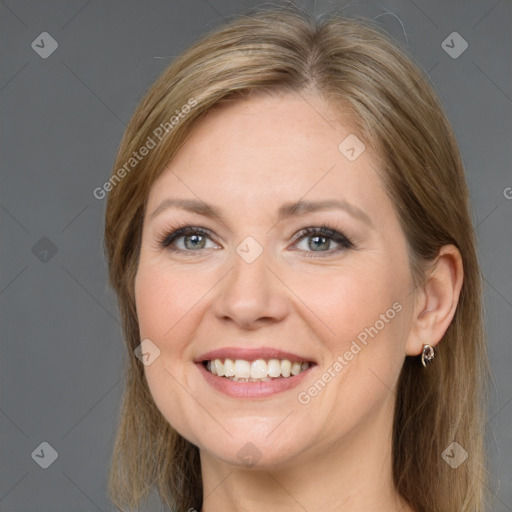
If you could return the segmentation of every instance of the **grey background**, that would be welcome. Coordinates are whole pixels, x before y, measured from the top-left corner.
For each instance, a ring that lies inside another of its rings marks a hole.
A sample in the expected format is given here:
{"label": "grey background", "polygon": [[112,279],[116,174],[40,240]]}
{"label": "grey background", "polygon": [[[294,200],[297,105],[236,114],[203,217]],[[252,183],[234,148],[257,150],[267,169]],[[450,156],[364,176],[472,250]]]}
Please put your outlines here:
{"label": "grey background", "polygon": [[[106,495],[106,478],[115,422],[119,406],[124,352],[115,298],[106,285],[106,267],[103,255],[102,235],[105,201],[95,199],[91,192],[108,179],[115,153],[127,121],[146,90],[168,64],[199,35],[223,22],[229,15],[259,4],[254,1],[198,0],[102,1],[98,0],[48,1],[9,0],[0,3],[2,178],[0,208],[3,241],[1,245],[0,310],[2,324],[0,429],[1,433],[0,511],[113,511]],[[512,107],[511,74],[512,7],[509,0],[461,1],[382,0],[363,2],[305,2],[298,4],[316,12],[345,7],[341,13],[376,18],[399,40],[406,43],[422,67],[428,71],[453,123],[461,148],[474,207],[473,217],[479,240],[479,253],[484,274],[489,350],[494,375],[487,435],[492,465],[491,486],[496,498],[493,511],[512,511],[512,383],[509,370],[512,365],[512,282],[510,268],[512,249],[512,201],[505,196],[512,185],[510,137]],[[470,45],[460,57],[453,59],[440,47],[443,40],[456,30]],[[41,32],[48,32],[58,43],[58,49],[45,60],[30,46]],[[45,441],[59,453],[56,461],[43,470],[30,455]]]}

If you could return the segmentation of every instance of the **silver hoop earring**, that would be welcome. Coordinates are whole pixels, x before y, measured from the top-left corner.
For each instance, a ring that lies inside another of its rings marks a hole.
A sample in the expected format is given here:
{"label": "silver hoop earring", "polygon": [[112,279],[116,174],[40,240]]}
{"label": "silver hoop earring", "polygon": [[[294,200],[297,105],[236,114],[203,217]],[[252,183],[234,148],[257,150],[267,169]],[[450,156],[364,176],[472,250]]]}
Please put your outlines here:
{"label": "silver hoop earring", "polygon": [[421,362],[424,367],[425,367],[432,362],[435,356],[435,352],[434,348],[430,345],[426,344],[424,344],[421,356]]}

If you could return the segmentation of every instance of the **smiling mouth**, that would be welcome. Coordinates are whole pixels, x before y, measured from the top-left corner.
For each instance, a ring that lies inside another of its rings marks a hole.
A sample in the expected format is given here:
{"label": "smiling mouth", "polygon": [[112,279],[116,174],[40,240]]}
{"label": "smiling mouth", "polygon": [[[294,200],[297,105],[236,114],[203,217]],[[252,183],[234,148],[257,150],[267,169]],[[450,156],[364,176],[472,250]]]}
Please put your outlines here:
{"label": "smiling mouth", "polygon": [[258,359],[251,361],[240,359],[231,359],[227,358],[209,360],[202,363],[205,367],[207,371],[216,376],[225,378],[235,382],[265,382],[275,380],[291,378],[301,373],[316,363],[305,361],[291,361],[288,359]]}

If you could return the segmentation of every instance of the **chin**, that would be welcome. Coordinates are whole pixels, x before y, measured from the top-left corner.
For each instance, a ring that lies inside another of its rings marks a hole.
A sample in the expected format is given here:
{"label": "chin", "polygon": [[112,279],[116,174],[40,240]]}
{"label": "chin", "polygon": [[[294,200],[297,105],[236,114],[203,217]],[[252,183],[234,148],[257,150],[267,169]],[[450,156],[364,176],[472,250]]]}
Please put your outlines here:
{"label": "chin", "polygon": [[197,441],[194,443],[200,448],[201,452],[232,466],[250,469],[278,469],[293,465],[303,452],[318,442],[318,434],[303,431],[288,418],[289,423],[286,428],[276,428],[283,420],[282,415],[278,418],[240,418],[231,422],[225,423],[225,428],[230,432],[231,436],[225,431],[222,435],[206,436],[204,432],[196,434]]}

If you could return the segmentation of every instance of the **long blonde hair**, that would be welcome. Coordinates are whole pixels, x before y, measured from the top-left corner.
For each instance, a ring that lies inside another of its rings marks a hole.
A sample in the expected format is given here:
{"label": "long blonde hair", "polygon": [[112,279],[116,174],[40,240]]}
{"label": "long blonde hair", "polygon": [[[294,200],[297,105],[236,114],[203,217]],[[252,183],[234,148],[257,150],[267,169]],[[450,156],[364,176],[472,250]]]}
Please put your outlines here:
{"label": "long blonde hair", "polygon": [[[208,34],[178,57],[161,75],[138,105],[120,143],[110,182],[105,221],[105,243],[110,283],[117,294],[127,350],[125,390],[113,452],[108,487],[110,498],[122,510],[136,508],[153,488],[173,511],[201,510],[203,493],[198,449],[173,430],[152,401],[142,364],[133,354],[140,341],[134,296],[134,279],[137,269],[145,205],[151,185],[180,148],[192,128],[212,106],[253,93],[278,91],[315,92],[327,99],[334,111],[344,104],[362,136],[378,153],[383,180],[407,239],[411,269],[416,285],[422,282],[425,271],[444,244],[454,244],[461,253],[465,277],[455,315],[437,349],[435,361],[426,372],[411,356],[405,359],[397,389],[393,439],[393,475],[397,490],[416,512],[483,512],[486,469],[484,434],[489,372],[482,305],[482,278],[476,254],[476,242],[470,214],[469,196],[459,151],[454,134],[430,83],[402,49],[373,24],[332,15],[317,19],[293,6],[256,10],[236,18]],[[454,440],[468,452],[469,458],[455,470],[443,460],[442,453]],[[132,156],[144,146],[150,149],[139,159]]]}

